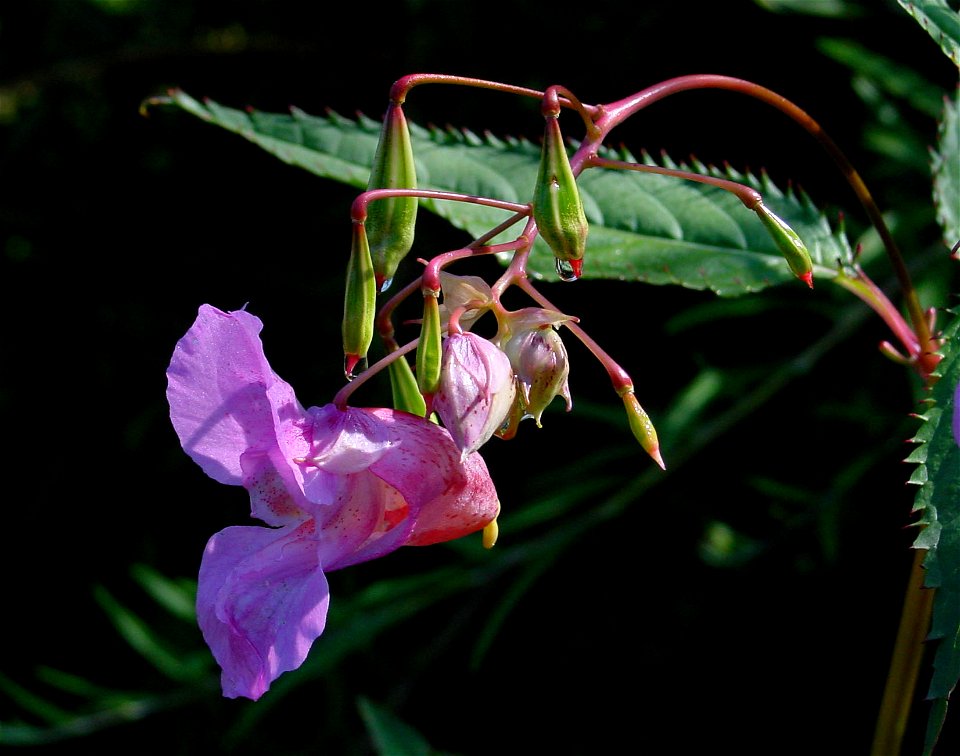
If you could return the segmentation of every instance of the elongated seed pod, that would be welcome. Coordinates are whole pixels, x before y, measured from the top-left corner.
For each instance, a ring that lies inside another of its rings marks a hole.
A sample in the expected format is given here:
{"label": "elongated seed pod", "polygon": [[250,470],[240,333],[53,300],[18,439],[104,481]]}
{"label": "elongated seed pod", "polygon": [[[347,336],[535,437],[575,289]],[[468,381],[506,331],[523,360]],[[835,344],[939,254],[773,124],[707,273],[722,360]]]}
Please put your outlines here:
{"label": "elongated seed pod", "polygon": [[347,268],[342,329],[345,374],[349,380],[354,377],[356,368],[365,369],[367,352],[372,342],[376,309],[376,288],[370,250],[363,223],[354,222],[350,257]]}
{"label": "elongated seed pod", "polygon": [[563,142],[557,115],[545,115],[545,133],[538,176],[533,197],[533,216],[540,233],[558,260],[573,263],[578,274],[585,250],[586,241],[589,229],[578,187]]}
{"label": "elongated seed pod", "polygon": [[[414,240],[418,201],[416,197],[391,197],[370,202],[366,223],[377,286],[382,291],[389,287],[399,264],[410,251]],[[408,125],[401,106],[392,102],[385,115],[367,189],[417,189],[417,180],[411,139]]]}

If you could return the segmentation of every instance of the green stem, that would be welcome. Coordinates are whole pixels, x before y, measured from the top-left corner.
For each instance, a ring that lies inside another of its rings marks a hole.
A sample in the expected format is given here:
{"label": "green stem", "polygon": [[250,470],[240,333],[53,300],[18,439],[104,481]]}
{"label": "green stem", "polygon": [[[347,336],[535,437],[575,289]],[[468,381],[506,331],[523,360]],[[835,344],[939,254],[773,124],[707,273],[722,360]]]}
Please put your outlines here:
{"label": "green stem", "polygon": [[923,587],[924,573],[922,565],[927,550],[916,549],[888,675],[876,726],[871,756],[892,756],[900,752],[913,700],[924,650],[924,641],[928,631],[932,609],[934,590]]}

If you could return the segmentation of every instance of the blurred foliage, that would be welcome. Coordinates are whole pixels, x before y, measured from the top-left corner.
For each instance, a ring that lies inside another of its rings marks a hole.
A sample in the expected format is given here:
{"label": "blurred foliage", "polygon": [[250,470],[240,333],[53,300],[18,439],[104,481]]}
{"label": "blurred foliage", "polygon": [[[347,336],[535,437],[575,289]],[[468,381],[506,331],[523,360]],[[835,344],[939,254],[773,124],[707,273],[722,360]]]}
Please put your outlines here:
{"label": "blurred foliage", "polygon": [[[246,304],[265,321],[272,365],[311,403],[325,403],[340,386],[339,307],[353,190],[314,178],[199,123],[165,113],[138,116],[139,101],[173,87],[255,109],[380,114],[391,81],[414,70],[453,72],[537,87],[559,82],[591,102],[611,100],[671,75],[704,71],[747,77],[786,95],[824,123],[864,176],[902,243],[925,302],[950,305],[959,285],[931,200],[929,146],[937,140],[936,94],[956,87],[956,68],[898,3],[829,3],[830,13],[798,16],[782,2],[637,6],[597,0],[576,21],[589,55],[570,54],[569,19],[548,5],[528,4],[504,14],[432,0],[392,3],[358,23],[352,8],[255,1],[50,0],[0,7],[0,311],[9,325],[0,372],[0,413],[16,438],[4,467],[8,506],[0,743],[35,753],[68,753],[80,747],[146,753],[368,753],[401,735],[453,754],[487,753],[504,747],[560,753],[733,748],[739,753],[863,752],[872,732],[911,557],[913,491],[905,485],[904,441],[917,432],[920,384],[874,349],[887,332],[864,306],[839,292],[786,287],[723,301],[707,293],[610,281],[558,286],[549,294],[635,375],[638,395],[658,426],[669,473],[659,473],[635,447],[618,404],[585,349],[570,343],[574,411],[546,410],[543,427],[483,450],[504,504],[500,544],[489,553],[474,539],[415,550],[332,574],[329,626],[300,671],[285,675],[258,704],[221,699],[215,668],[188,611],[199,557],[208,535],[247,516],[244,493],[207,480],[181,451],[166,416],[163,373],[173,347],[203,301],[231,310]],[[801,185],[832,216],[840,206],[870,275],[886,284],[887,264],[846,188],[816,146],[783,119],[730,95],[704,92],[662,103],[616,134],[632,147],[767,172],[776,183]],[[415,119],[536,140],[542,126],[535,108],[495,94],[425,94],[410,105]],[[462,242],[463,233],[429,217],[418,228],[418,246],[439,252]],[[953,711],[943,732],[943,754],[958,741]],[[384,384],[365,389],[369,404],[390,401]],[[922,744],[922,720],[907,739]]]}

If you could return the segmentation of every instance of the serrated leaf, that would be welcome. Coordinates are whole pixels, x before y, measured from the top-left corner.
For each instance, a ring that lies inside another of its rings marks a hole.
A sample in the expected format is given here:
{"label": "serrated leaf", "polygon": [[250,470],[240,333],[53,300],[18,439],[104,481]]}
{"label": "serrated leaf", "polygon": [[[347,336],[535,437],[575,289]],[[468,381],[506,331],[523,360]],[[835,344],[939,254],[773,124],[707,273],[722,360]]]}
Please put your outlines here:
{"label": "serrated leaf", "polygon": [[898,0],[899,4],[920,24],[941,47],[944,52],[955,64],[960,65],[960,12],[950,7],[945,0]]}
{"label": "serrated leaf", "polygon": [[[936,589],[929,640],[937,641],[933,673],[928,694],[929,698],[945,703],[960,678],[960,444],[955,436],[952,421],[960,372],[960,318],[953,312],[952,320],[944,330],[944,344],[941,350],[942,358],[937,370],[938,379],[930,392],[929,407],[920,418],[924,422],[912,440],[926,449],[925,460],[916,470],[923,470],[923,481],[917,493],[914,510],[920,514],[919,523],[922,527],[914,544],[915,548],[928,549],[924,562],[926,587]],[[946,714],[946,705],[934,706],[931,718]],[[915,459],[919,456],[914,452],[909,458]],[[931,726],[931,733],[940,728]]]}
{"label": "serrated leaf", "polygon": [[933,190],[938,222],[941,228],[944,240],[948,247],[955,245],[960,239],[960,91],[952,100],[944,99],[944,109],[939,129],[937,148],[932,154]]}
{"label": "serrated leaf", "polygon": [[[585,172],[579,179],[586,214],[591,226],[583,277],[641,281],[712,290],[722,295],[737,295],[793,280],[791,272],[757,217],[730,194],[710,186],[647,173],[593,169]],[[333,114],[318,118],[294,109],[288,115],[235,110],[210,101],[202,103],[176,89],[164,101],[244,137],[287,162],[324,177],[365,188],[379,133],[379,123],[363,117],[355,121]],[[540,149],[526,140],[483,138],[468,132],[422,128],[410,123],[418,176],[422,187],[522,203],[529,202],[536,179]],[[835,231],[807,197],[781,191],[766,180],[696,165],[685,168],[747,183],[763,193],[767,207],[786,221],[804,240],[815,263],[814,277],[832,279],[838,262],[850,262],[850,247],[843,235]],[[509,212],[473,204],[421,200],[421,205],[477,238],[510,217]],[[555,280],[554,257],[539,238],[527,268],[532,275]]]}

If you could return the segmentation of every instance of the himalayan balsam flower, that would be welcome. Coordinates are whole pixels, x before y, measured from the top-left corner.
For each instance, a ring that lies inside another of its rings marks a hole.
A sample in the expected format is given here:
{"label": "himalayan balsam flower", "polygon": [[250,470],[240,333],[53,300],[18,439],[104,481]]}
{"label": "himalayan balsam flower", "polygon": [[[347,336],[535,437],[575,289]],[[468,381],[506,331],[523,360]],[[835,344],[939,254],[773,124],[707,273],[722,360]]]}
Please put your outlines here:
{"label": "himalayan balsam flower", "polygon": [[404,544],[423,545],[451,539],[482,529],[498,512],[495,489],[480,455],[462,456],[447,431],[425,419],[394,410],[326,407],[302,409],[289,385],[271,371],[259,337],[261,320],[243,311],[228,313],[203,305],[195,323],[177,345],[167,375],[171,420],[185,450],[215,481],[246,487],[251,499],[251,515],[269,526],[231,526],[214,535],[207,544],[200,567],[197,602],[198,620],[205,639],[221,667],[224,696],[258,699],[281,673],[298,668],[324,627],[329,599],[325,572],[386,554]]}

